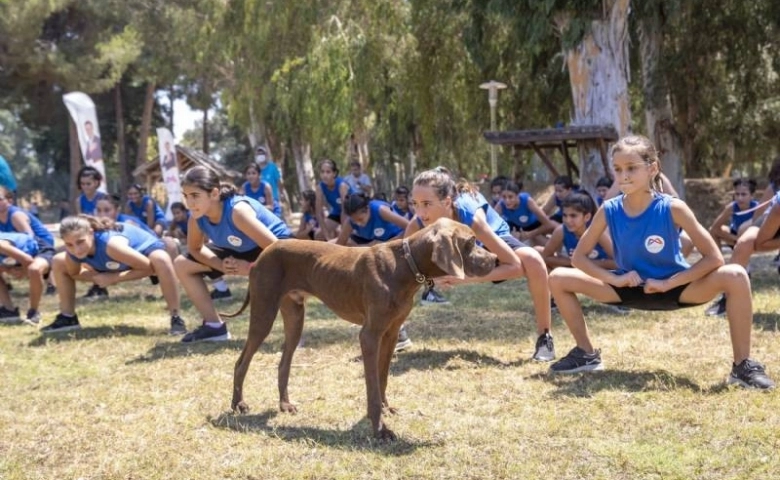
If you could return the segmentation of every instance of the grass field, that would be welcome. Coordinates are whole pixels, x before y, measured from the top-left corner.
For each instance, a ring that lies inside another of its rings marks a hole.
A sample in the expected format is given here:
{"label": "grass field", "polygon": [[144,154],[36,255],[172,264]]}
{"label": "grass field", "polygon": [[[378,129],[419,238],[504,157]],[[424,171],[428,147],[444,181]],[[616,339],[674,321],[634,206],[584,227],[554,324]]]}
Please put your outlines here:
{"label": "grass field", "polygon": [[[387,395],[399,413],[386,419],[400,440],[381,444],[371,438],[356,328],[338,319],[318,302],[310,300],[303,346],[296,354],[290,384],[291,399],[300,407],[297,415],[282,414],[277,410],[276,368],[283,339],[279,321],[250,368],[245,391],[252,412],[236,416],[229,411],[233,367],[248,329],[246,315],[230,324],[234,339],[226,343],[185,345],[166,335],[168,318],[157,288],[144,281],[110,288],[111,301],[78,305],[83,331],[46,338],[27,325],[0,327],[0,479],[559,479],[768,479],[780,476],[780,394],[725,387],[732,356],[725,319],[703,316],[704,306],[670,313],[635,312],[621,317],[595,304],[586,303],[590,329],[605,362],[606,371],[568,376],[548,376],[547,365],[530,362],[535,336],[532,310],[524,281],[462,287],[446,292],[453,305],[415,308],[408,325],[415,346],[395,358]],[[754,262],[754,357],[765,363],[774,380],[780,380],[778,276],[767,255]],[[554,334],[559,358],[574,345],[561,319],[555,317]],[[235,298],[222,309],[235,310],[246,290],[243,279],[230,282]],[[15,280],[14,299],[26,311],[26,286]],[[56,315],[56,298],[45,297],[44,323]],[[184,318],[193,327],[197,313],[185,302]]]}

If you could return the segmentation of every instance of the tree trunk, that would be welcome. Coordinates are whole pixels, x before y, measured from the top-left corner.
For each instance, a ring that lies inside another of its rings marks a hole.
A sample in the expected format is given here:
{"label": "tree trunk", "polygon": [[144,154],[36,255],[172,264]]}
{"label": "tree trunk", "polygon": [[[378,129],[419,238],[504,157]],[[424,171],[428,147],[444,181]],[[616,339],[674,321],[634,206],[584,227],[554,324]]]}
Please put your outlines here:
{"label": "tree trunk", "polygon": [[663,43],[663,36],[660,12],[653,14],[640,19],[639,26],[640,54],[642,66],[642,76],[643,94],[645,102],[645,113],[647,128],[647,135],[654,143],[659,153],[662,170],[669,179],[681,198],[685,199],[685,191],[683,169],[683,149],[681,137],[676,129],[672,109],[668,82],[660,68],[659,63],[662,57]]}
{"label": "tree trunk", "polygon": [[208,132],[208,107],[203,110],[202,139],[202,149],[204,153],[208,155],[209,151]]}
{"label": "tree trunk", "polygon": [[141,126],[139,134],[139,142],[136,162],[136,166],[139,166],[147,162],[147,149],[152,117],[152,112],[154,104],[154,94],[156,86],[154,82],[150,82],[147,84]]}
{"label": "tree trunk", "polygon": [[[620,136],[627,134],[630,128],[630,115],[628,89],[629,72],[628,41],[628,12],[629,0],[604,0],[607,17],[592,21],[590,31],[577,46],[564,52],[568,68],[573,98],[574,116],[572,125],[577,126],[593,125],[598,126],[614,126]],[[580,144],[580,183],[587,191],[594,191],[597,180],[605,174],[598,144]]]}
{"label": "tree trunk", "polygon": [[125,128],[123,114],[123,106],[121,90],[121,83],[117,83],[115,87],[115,104],[116,118],[117,140],[117,148],[119,164],[120,178],[120,191],[124,194],[127,190],[129,186],[128,180],[132,178],[132,172],[128,164],[126,156],[126,147]]}
{"label": "tree trunk", "polygon": [[292,144],[292,151],[296,168],[296,172],[297,184],[299,188],[299,192],[303,192],[304,190],[313,189],[315,183],[314,176],[314,172],[311,155],[311,145],[299,139],[293,139]]}
{"label": "tree trunk", "polygon": [[70,176],[69,192],[68,196],[71,207],[70,212],[77,212],[75,201],[79,193],[78,186],[78,180],[77,175],[82,165],[81,162],[81,153],[78,135],[75,123],[69,115],[69,134],[70,168],[71,175]]}

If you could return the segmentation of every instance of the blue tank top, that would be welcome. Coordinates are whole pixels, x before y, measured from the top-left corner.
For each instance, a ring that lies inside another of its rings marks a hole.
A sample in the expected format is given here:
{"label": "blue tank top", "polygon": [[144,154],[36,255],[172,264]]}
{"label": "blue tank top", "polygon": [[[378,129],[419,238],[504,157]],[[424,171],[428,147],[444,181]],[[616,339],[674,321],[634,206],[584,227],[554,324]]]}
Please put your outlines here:
{"label": "blue tank top", "polygon": [[141,200],[141,204],[137,205],[133,202],[127,202],[134,216],[140,218],[143,222],[148,224],[147,212],[146,210],[150,201],[153,205],[154,217],[154,223],[160,223],[164,225],[166,224],[165,215],[161,207],[149,195],[144,195]]}
{"label": "blue tank top", "polygon": [[495,210],[488,203],[484,196],[480,193],[473,194],[465,192],[458,195],[454,202],[459,221],[471,228],[473,224],[475,214],[480,209],[485,212],[487,222],[493,232],[500,237],[510,235],[510,229],[508,225]]}
{"label": "blue tank top", "polygon": [[[574,251],[579,243],[579,238],[564,225],[562,226],[563,232],[563,244],[570,258],[573,256]],[[607,254],[598,243],[593,251],[589,252],[588,257],[593,260],[600,260],[609,258]]]}
{"label": "blue tank top", "polygon": [[400,209],[395,201],[393,201],[391,205],[391,208],[393,212],[407,219],[407,220],[411,220],[412,219],[414,215],[411,209],[404,211]]}
{"label": "blue tank top", "polygon": [[314,223],[314,228],[318,228],[319,226],[316,216],[308,212],[303,212],[302,222],[306,224],[313,221]]}
{"label": "blue tank top", "polygon": [[291,237],[290,231],[284,222],[256,200],[245,196],[235,195],[223,201],[223,210],[219,224],[212,224],[205,215],[197,219],[197,223],[201,231],[216,246],[237,252],[248,252],[258,247],[257,243],[237,228],[232,220],[233,209],[237,203],[244,202],[248,203],[256,213],[256,218],[263,224],[279,239]]}
{"label": "blue tank top", "polygon": [[[738,231],[740,226],[747,221],[752,220],[752,214],[734,215],[741,211],[735,201],[733,204],[733,209],[730,226],[730,230],[734,231]],[[758,205],[758,201],[755,200],[751,200],[749,206],[746,210],[753,208]]]}
{"label": "blue tank top", "polygon": [[527,192],[522,192],[518,194],[519,205],[514,210],[507,207],[503,200],[499,202],[501,206],[502,213],[502,217],[507,223],[522,227],[526,227],[537,222],[538,220],[528,207],[528,203],[530,196]]}
{"label": "blue tank top", "polygon": [[156,232],[152,229],[141,219],[133,215],[118,213],[116,221],[126,223],[128,223],[156,236],[157,236]]}
{"label": "blue tank top", "polygon": [[[242,187],[245,193],[245,195],[256,200],[265,206],[266,204],[265,190],[266,186],[271,186],[268,182],[261,180],[260,184],[257,190],[252,190],[250,182],[245,182]],[[274,198],[272,206],[272,212],[276,215],[281,218],[282,212],[280,202]]]}
{"label": "blue tank top", "polygon": [[369,203],[369,218],[365,226],[360,226],[350,220],[354,235],[367,240],[387,241],[397,236],[402,233],[403,229],[392,223],[385,220],[381,217],[380,209],[383,205],[389,207],[388,203],[378,200],[371,200]]}
{"label": "blue tank top", "polygon": [[91,200],[87,199],[84,193],[79,194],[79,201],[80,213],[85,214],[91,215],[95,215],[97,201],[107,196],[104,192],[97,191],[93,199]]}
{"label": "blue tank top", "polygon": [[[333,189],[329,189],[324,182],[320,181],[319,186],[324,196],[327,203],[330,207],[329,215],[340,216],[342,207],[340,193],[340,185],[345,182],[341,177],[336,177],[335,184]],[[354,193],[350,187],[347,195]]]}
{"label": "blue tank top", "polygon": [[[25,233],[1,231],[0,234],[0,241],[8,241],[12,246],[33,257],[38,254],[38,243],[34,237]],[[20,265],[15,258],[0,253],[0,264],[7,266],[15,266]]]}
{"label": "blue tank top", "polygon": [[22,232],[17,232],[12,222],[12,217],[15,212],[21,212],[27,216],[30,221],[30,225],[34,235],[38,239],[39,239],[49,246],[54,247],[54,238],[53,236],[39,219],[28,212],[16,206],[12,205],[8,209],[8,214],[7,221],[5,222],[0,221],[0,232],[11,232],[24,233]]}
{"label": "blue tank top", "polygon": [[650,279],[664,280],[690,267],[680,252],[681,248],[679,232],[673,221],[670,195],[656,194],[646,210],[635,217],[628,217],[623,208],[623,195],[605,201],[603,206],[614,249],[615,259],[618,266],[618,273],[625,273],[635,269],[643,280]]}
{"label": "blue tank top", "polygon": [[85,263],[98,272],[117,272],[131,270],[129,266],[111,258],[107,252],[107,246],[110,239],[117,236],[121,236],[128,239],[130,248],[138,252],[146,252],[150,247],[164,248],[163,242],[154,235],[148,233],[140,228],[130,224],[116,223],[121,227],[121,231],[113,230],[105,230],[94,233],[95,251],[94,255],[89,255],[82,259],[76,257],[69,253],[68,256],[74,261],[80,263]]}
{"label": "blue tank top", "polygon": [[190,217],[190,213],[188,210],[186,213],[186,220],[182,221],[174,221],[175,226],[177,226],[183,233],[186,236],[188,232],[188,222]]}

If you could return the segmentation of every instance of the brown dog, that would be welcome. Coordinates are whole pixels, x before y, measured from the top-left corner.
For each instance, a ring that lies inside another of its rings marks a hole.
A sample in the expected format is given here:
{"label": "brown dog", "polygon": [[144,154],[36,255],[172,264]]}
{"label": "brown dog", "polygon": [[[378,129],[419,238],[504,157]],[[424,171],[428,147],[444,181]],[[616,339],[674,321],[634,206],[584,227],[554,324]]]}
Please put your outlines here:
{"label": "brown dog", "polygon": [[279,405],[281,411],[296,412],[296,407],[290,403],[287,389],[291,363],[303,329],[305,295],[314,295],[344,320],[363,326],[359,335],[365,374],[369,417],[377,438],[393,440],[396,435],[384,425],[381,417],[383,407],[392,412],[386,397],[387,377],[399,330],[412,308],[415,294],[426,279],[446,275],[459,277],[487,275],[496,265],[496,256],[477,246],[475,236],[471,229],[452,220],[442,219],[404,240],[400,239],[366,248],[345,247],[329,243],[300,240],[278,241],[262,252],[250,273],[247,298],[239,311],[226,317],[239,315],[251,300],[250,323],[246,344],[235,365],[232,408],[242,413],[249,410],[243,398],[243,383],[252,358],[267,336],[280,308],[283,316],[285,340],[278,373]]}

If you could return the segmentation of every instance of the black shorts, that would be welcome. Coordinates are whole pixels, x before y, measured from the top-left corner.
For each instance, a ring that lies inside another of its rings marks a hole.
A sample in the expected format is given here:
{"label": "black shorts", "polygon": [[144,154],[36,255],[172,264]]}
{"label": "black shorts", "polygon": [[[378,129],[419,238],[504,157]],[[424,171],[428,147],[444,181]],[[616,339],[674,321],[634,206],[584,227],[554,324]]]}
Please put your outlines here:
{"label": "black shorts", "polygon": [[350,238],[358,245],[366,245],[372,242],[374,240],[367,239],[357,236],[353,234]]}
{"label": "black shorts", "polygon": [[662,311],[668,311],[697,306],[703,303],[697,303],[689,304],[680,302],[679,299],[681,294],[689,284],[684,284],[662,293],[646,294],[643,286],[633,287],[617,287],[611,286],[613,290],[617,293],[622,301],[608,304],[612,305],[617,305],[639,310]]}
{"label": "black shorts", "polygon": [[[503,235],[499,237],[514,251],[518,249],[524,247],[528,247],[523,242],[510,235]],[[496,280],[491,283],[498,284],[505,282],[507,280]],[[500,260],[496,259],[496,266],[500,265]],[[486,248],[486,250],[490,250]]]}
{"label": "black shorts", "polygon": [[557,213],[549,217],[549,219],[560,224],[562,224],[562,213]]}
{"label": "black shorts", "polygon": [[512,232],[524,231],[527,232],[532,231],[542,226],[542,224],[538,221],[533,223],[526,226],[522,226],[518,224],[510,222],[507,222],[510,228],[511,233]]}
{"label": "black shorts", "polygon": [[341,216],[333,213],[331,213],[326,217],[329,219],[330,219],[335,222],[340,224],[341,222]]}
{"label": "black shorts", "polygon": [[[209,249],[221,260],[231,256],[238,259],[250,262],[254,262],[259,256],[263,249],[259,246],[247,252],[239,252],[229,249],[222,248],[209,243],[204,246]],[[211,268],[210,270],[202,274],[211,279],[215,279],[224,275],[223,271]],[[189,260],[199,263],[201,263],[188,252],[185,257]]]}

